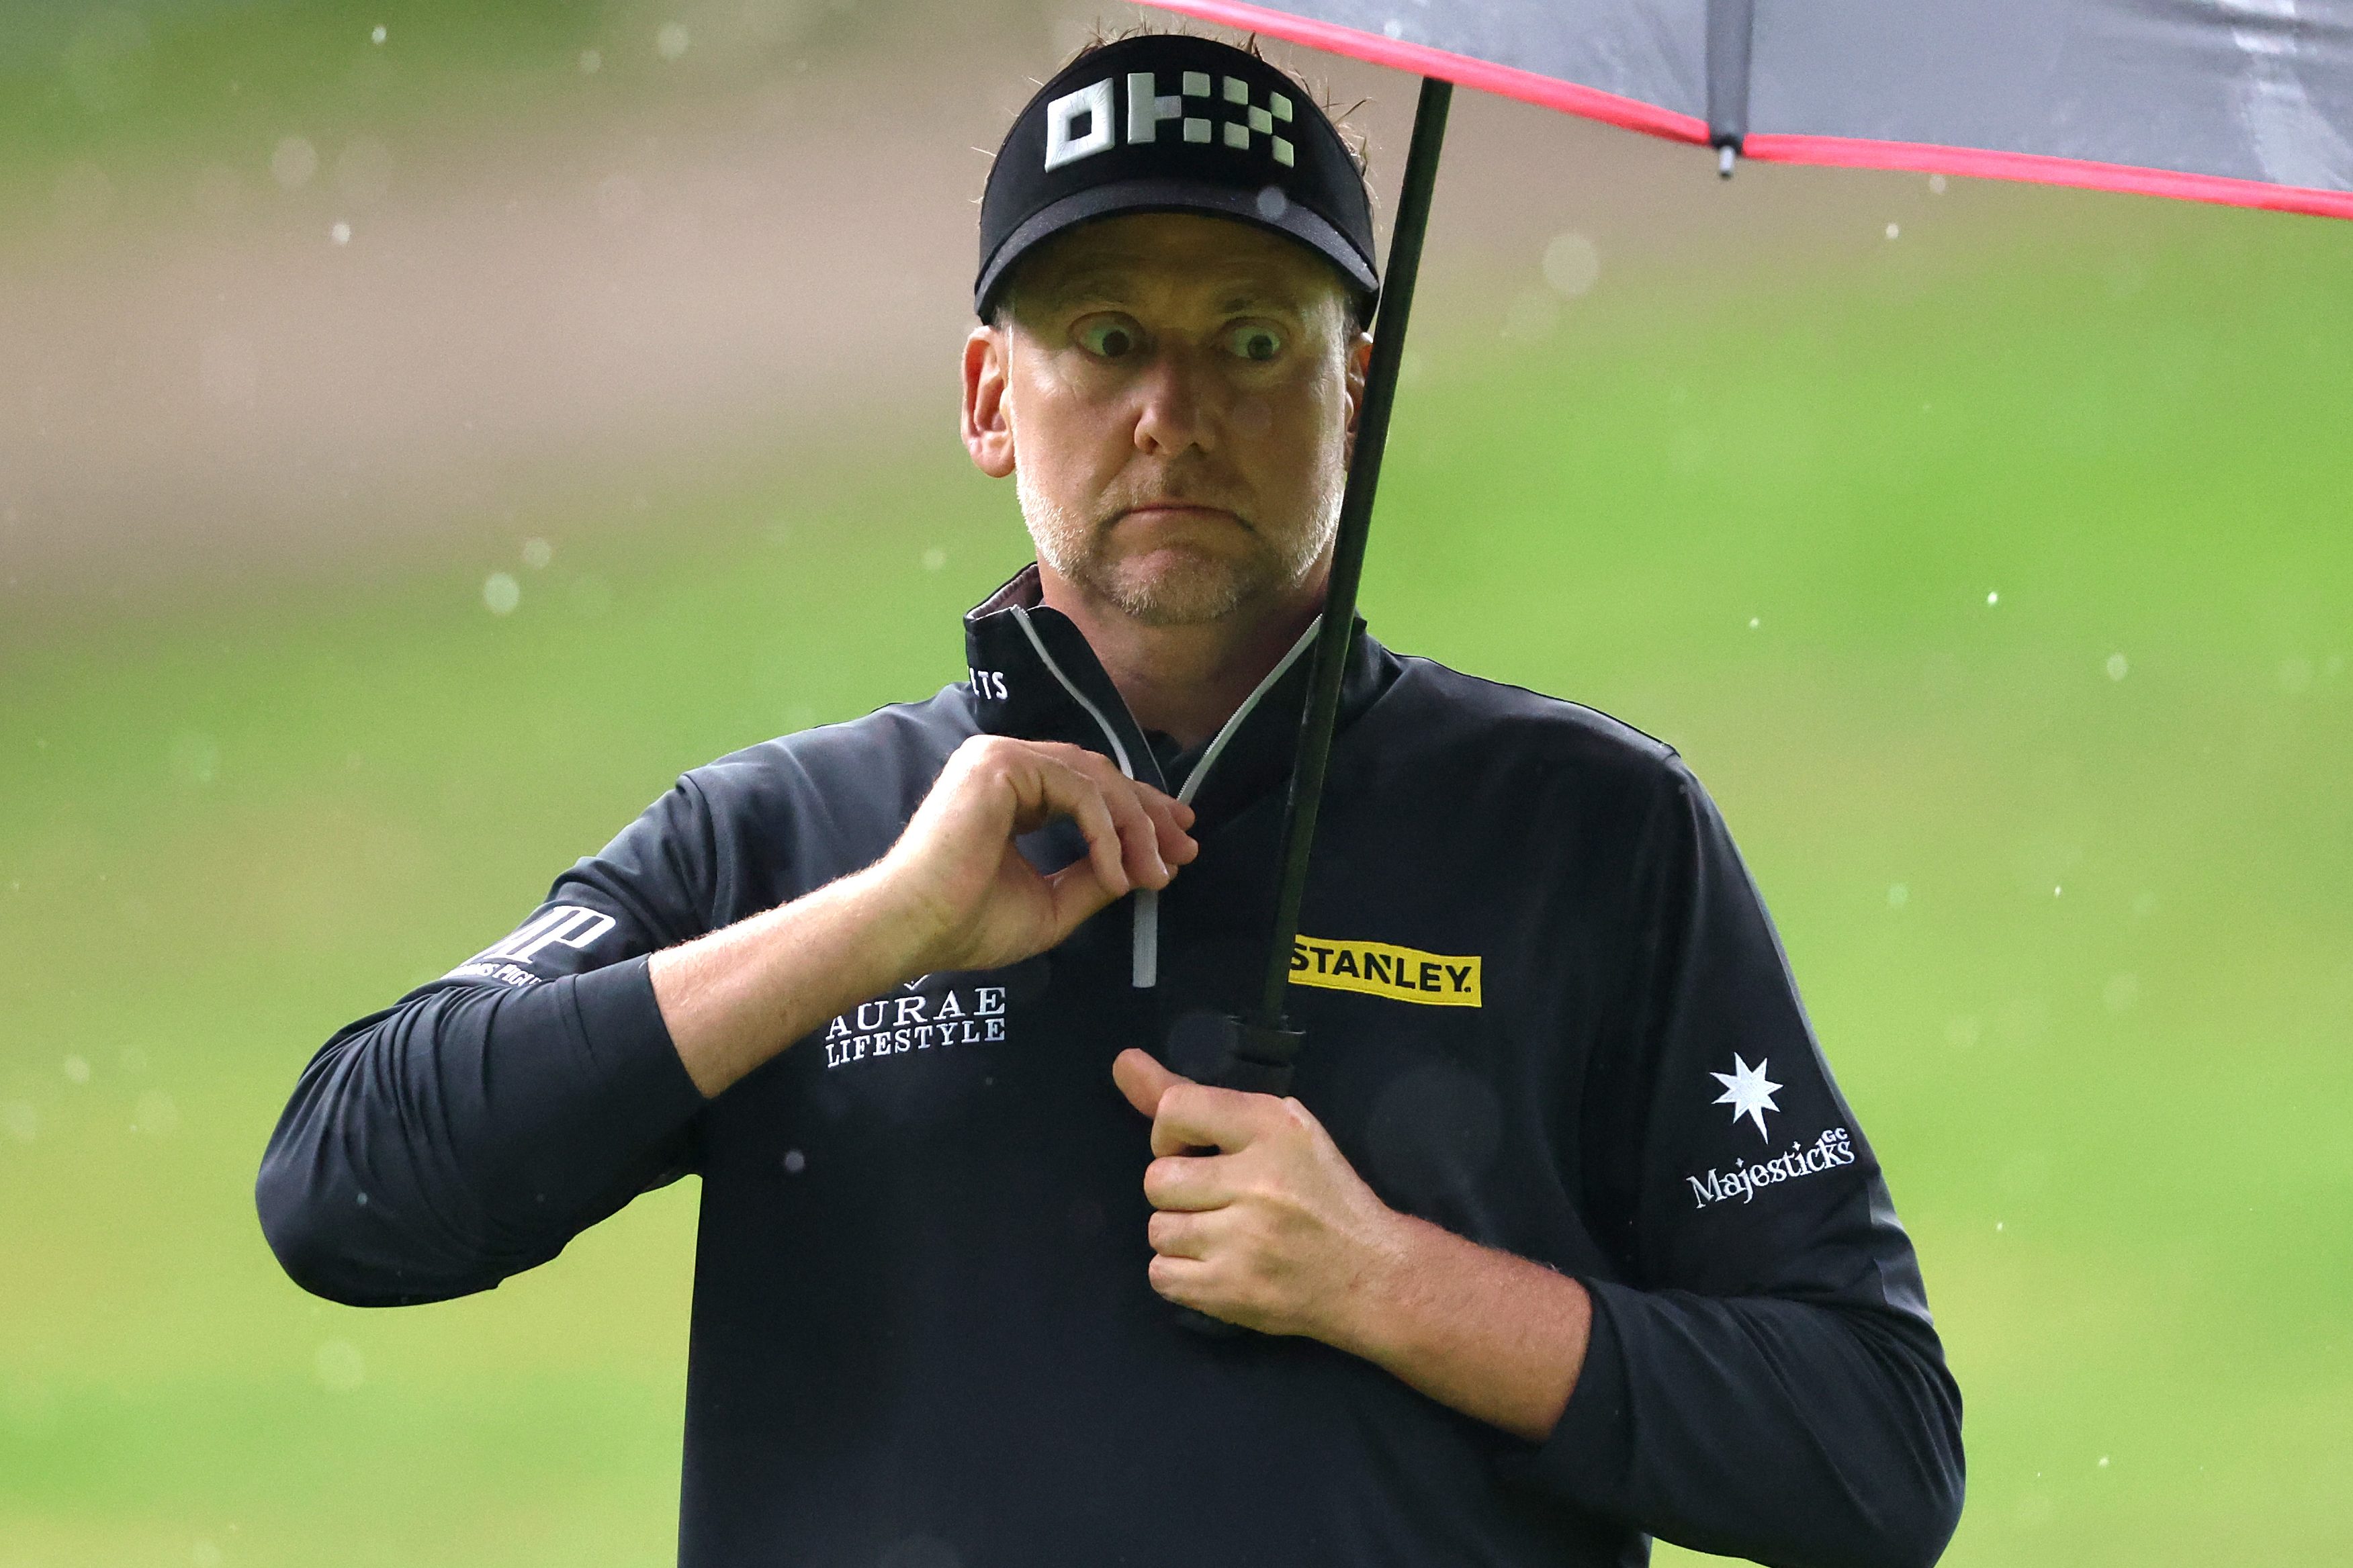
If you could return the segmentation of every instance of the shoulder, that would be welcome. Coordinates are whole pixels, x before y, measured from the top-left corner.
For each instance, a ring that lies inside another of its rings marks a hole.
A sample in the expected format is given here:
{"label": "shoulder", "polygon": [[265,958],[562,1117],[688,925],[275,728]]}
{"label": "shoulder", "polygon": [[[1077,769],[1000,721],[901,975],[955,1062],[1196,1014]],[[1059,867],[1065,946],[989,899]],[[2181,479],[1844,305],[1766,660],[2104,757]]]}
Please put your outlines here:
{"label": "shoulder", "polygon": [[1621,789],[1650,797],[1697,787],[1674,747],[1599,709],[1510,684],[1467,674],[1424,657],[1395,655],[1398,675],[1377,707],[1380,751],[1415,766],[1465,764],[1488,773],[1562,775],[1599,787]]}
{"label": "shoulder", "polygon": [[714,818],[761,820],[819,814],[851,833],[869,816],[893,833],[928,788],[951,752],[976,729],[969,696],[961,686],[949,686],[927,700],[887,706],[858,719],[780,736],[722,757],[684,775],[681,785],[699,795]]}

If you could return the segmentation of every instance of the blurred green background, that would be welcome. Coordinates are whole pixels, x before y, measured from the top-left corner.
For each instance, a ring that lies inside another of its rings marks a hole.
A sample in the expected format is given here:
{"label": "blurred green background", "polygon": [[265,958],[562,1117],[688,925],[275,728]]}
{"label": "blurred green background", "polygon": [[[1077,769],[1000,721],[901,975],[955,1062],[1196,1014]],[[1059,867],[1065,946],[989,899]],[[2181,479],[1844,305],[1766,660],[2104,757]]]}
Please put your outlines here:
{"label": "blurred green background", "polygon": [[[0,60],[0,1568],[316,1563],[655,1564],[671,1556],[695,1187],[656,1194],[496,1293],[438,1307],[363,1313],[307,1300],[278,1274],[251,1216],[253,1165],[300,1065],[332,1029],[481,945],[685,768],[761,737],[927,691],[961,674],[957,614],[1026,557],[1011,494],[972,473],[952,439],[951,370],[984,144],[1095,12],[1019,6],[159,4],[119,12],[18,1]],[[1952,1564],[2332,1563],[2353,1560],[2353,825],[2352,226],[1913,176],[1749,169],[1721,188],[1699,155],[1472,99],[1461,107],[1365,598],[1391,645],[1603,707],[1680,746],[1718,795],[1775,910],[1821,1035],[1888,1166],[1968,1400],[1971,1495]],[[1410,84],[1338,68],[1384,180],[1395,173]]]}

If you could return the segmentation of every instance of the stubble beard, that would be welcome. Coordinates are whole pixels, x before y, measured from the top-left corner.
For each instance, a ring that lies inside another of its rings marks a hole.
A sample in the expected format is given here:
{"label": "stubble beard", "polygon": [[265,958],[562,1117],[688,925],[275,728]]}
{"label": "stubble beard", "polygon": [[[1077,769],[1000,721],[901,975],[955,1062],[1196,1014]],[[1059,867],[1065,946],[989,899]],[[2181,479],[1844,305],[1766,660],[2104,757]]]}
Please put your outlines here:
{"label": "stubble beard", "polygon": [[1280,596],[1303,583],[1333,540],[1341,500],[1342,480],[1335,465],[1325,464],[1311,498],[1305,525],[1271,539],[1262,528],[1248,525],[1250,548],[1240,556],[1192,551],[1153,552],[1154,565],[1113,555],[1108,538],[1118,514],[1098,521],[1066,507],[1034,486],[1027,471],[1016,468],[1017,495],[1040,560],[1068,582],[1145,626],[1167,626],[1208,624],[1230,616],[1252,603]]}

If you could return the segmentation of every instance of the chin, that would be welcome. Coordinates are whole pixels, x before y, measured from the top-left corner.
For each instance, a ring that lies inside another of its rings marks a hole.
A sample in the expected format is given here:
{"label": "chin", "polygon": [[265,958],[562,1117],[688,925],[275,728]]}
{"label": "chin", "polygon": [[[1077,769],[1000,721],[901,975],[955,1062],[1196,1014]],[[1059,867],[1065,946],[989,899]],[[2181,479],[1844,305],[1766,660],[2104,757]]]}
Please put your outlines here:
{"label": "chin", "polygon": [[1184,560],[1131,563],[1110,571],[1099,589],[1134,620],[1155,626],[1198,625],[1225,618],[1247,602],[1260,584],[1241,563],[1209,560],[1189,554]]}

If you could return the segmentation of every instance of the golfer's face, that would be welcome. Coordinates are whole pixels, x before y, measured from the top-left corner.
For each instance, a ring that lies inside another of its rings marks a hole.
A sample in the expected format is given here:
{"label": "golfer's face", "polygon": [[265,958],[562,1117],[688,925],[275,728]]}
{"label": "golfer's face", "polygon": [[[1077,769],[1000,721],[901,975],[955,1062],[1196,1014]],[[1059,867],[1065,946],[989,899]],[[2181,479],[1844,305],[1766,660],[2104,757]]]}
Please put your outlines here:
{"label": "golfer's face", "polygon": [[1025,511],[1048,564],[1145,620],[1176,623],[1212,619],[1251,601],[1297,591],[1314,577],[1328,542],[1345,474],[1356,350],[1335,271],[1296,243],[1242,224],[1187,215],[1137,215],[1086,226],[1061,238],[1023,269],[1007,343],[1006,395]]}

